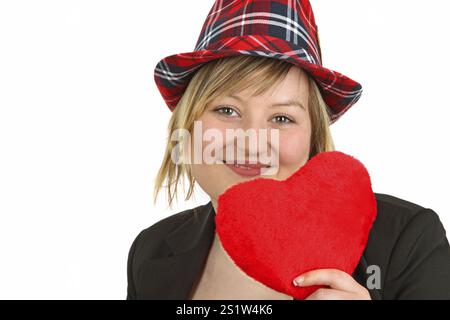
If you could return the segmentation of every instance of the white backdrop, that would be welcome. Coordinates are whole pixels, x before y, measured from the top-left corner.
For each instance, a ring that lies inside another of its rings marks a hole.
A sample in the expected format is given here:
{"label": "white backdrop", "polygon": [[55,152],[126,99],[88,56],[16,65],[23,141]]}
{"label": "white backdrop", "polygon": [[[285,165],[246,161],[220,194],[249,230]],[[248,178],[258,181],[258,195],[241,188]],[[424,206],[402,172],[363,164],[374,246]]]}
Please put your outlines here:
{"label": "white backdrop", "polygon": [[[193,50],[204,19],[214,0],[132,1],[93,0],[61,1],[12,1],[0,0],[0,299],[126,299],[126,261],[129,248],[138,232],[170,214],[207,202],[208,198],[198,189],[195,201],[181,202],[170,211],[162,198],[155,207],[152,202],[153,181],[163,155],[167,123],[170,115],[153,81],[153,68],[163,56]],[[450,28],[448,1],[407,1],[311,0],[320,32],[324,66],[348,75],[363,84],[364,92],[359,102],[331,127],[337,149],[360,159],[370,172],[374,191],[393,195],[433,209],[438,213],[446,228],[450,231],[450,205],[447,201],[449,180],[448,123],[450,112],[448,81],[450,48],[447,39]]]}

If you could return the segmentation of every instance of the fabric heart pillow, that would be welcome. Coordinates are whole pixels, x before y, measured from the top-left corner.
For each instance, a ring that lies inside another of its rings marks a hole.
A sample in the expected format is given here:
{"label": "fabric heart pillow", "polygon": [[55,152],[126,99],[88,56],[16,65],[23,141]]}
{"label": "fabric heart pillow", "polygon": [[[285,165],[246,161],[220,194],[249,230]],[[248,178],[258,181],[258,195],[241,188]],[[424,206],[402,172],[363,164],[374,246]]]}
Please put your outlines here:
{"label": "fabric heart pillow", "polygon": [[292,282],[294,278],[310,270],[328,268],[340,269],[352,275],[364,251],[377,210],[376,198],[372,190],[369,174],[363,164],[353,157],[337,151],[319,153],[286,180],[280,181],[262,177],[234,185],[225,191],[218,199],[218,211],[215,217],[216,230],[225,250],[239,268],[252,278],[275,290],[302,300],[322,286],[296,287]]}

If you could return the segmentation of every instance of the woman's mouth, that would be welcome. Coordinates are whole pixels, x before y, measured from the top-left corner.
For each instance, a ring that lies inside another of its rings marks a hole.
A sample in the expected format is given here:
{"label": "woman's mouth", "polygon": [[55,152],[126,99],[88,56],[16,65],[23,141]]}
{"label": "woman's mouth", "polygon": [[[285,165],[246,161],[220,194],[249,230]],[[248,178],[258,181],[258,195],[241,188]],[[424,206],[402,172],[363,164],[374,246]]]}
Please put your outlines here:
{"label": "woman's mouth", "polygon": [[269,168],[270,166],[271,165],[266,165],[259,163],[251,164],[247,161],[244,163],[232,162],[234,163],[226,163],[226,162],[222,160],[224,164],[234,172],[242,176],[256,176],[261,175],[261,170],[265,168]]}

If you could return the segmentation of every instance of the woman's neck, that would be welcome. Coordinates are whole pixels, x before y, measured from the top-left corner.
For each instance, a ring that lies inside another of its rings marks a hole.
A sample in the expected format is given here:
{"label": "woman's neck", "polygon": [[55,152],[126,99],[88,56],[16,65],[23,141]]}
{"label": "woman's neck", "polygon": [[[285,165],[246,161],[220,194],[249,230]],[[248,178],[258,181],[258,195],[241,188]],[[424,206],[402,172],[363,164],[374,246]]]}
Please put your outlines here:
{"label": "woman's neck", "polygon": [[217,200],[212,198],[211,199],[212,205],[214,209],[214,212],[217,213]]}

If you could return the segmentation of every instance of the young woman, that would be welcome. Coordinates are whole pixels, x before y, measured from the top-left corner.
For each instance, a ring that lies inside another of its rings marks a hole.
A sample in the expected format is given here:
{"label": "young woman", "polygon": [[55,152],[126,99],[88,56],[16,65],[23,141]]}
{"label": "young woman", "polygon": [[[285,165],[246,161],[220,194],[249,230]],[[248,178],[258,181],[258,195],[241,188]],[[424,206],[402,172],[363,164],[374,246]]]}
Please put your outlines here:
{"label": "young woman", "polygon": [[[214,154],[214,163],[174,162],[173,156],[175,149],[180,158],[192,160],[193,154],[188,150],[198,138],[202,139],[201,153],[209,146],[202,138],[207,130],[214,129],[225,137],[227,130],[265,129],[278,132],[278,152],[277,171],[265,177],[284,181],[319,152],[334,151],[334,146],[329,127],[359,99],[362,89],[358,83],[337,72],[324,68],[321,64],[321,55],[314,15],[308,1],[260,1],[216,1],[205,22],[194,52],[167,57],[158,64],[155,71],[155,80],[167,104],[173,113],[169,126],[169,137],[163,162],[157,177],[155,198],[162,187],[166,187],[170,205],[176,197],[178,186],[185,176],[190,184],[185,199],[191,198],[196,181],[212,200],[204,205],[172,215],[141,231],[130,248],[128,259],[128,299],[293,299],[287,295],[276,291],[254,280],[237,267],[224,250],[215,231],[214,216],[217,211],[218,197],[233,185],[262,176],[263,163],[238,165],[223,152]],[[326,285],[312,294],[307,299],[450,299],[450,250],[443,226],[434,210],[388,195],[376,193],[377,205],[377,217],[372,227],[365,250],[354,273],[350,275],[337,269],[321,269],[308,272],[293,279],[292,285]],[[177,151],[178,141],[169,139],[177,129],[185,129],[193,139]],[[379,272],[377,286],[369,285],[369,266],[375,266]],[[222,145],[235,144],[234,140],[225,139]],[[247,160],[250,152],[246,148],[244,153]],[[201,123],[200,131],[194,127]]]}

